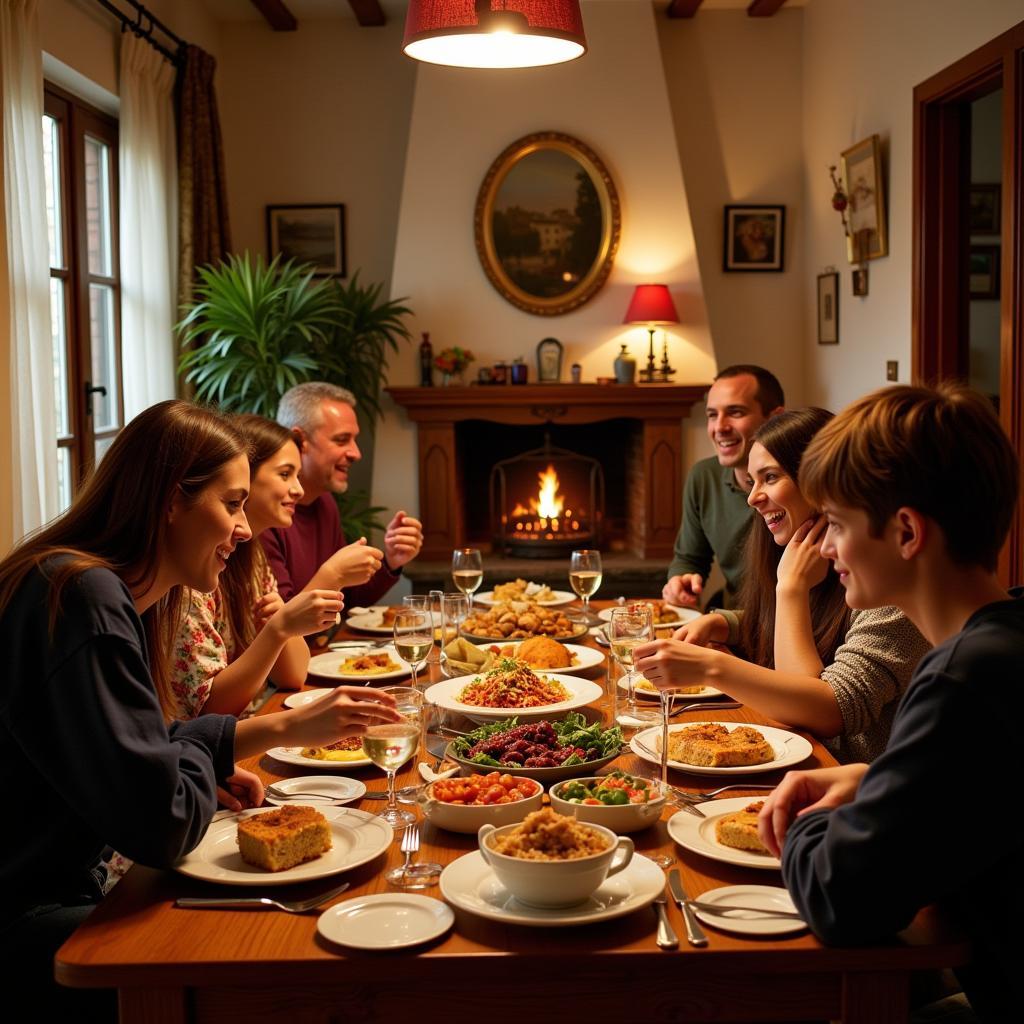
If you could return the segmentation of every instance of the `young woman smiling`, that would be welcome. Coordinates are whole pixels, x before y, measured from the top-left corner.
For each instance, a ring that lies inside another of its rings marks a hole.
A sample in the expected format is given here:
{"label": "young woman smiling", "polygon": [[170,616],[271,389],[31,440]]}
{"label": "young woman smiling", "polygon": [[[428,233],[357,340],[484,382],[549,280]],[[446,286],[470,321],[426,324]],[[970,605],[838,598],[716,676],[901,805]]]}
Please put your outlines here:
{"label": "young woman smiling", "polygon": [[[745,571],[739,597],[740,613],[719,610],[705,615],[677,631],[674,638],[637,649],[638,668],[661,689],[701,683],[712,685],[777,720],[806,729],[828,740],[833,753],[842,761],[870,761],[885,748],[896,706],[927,643],[900,610],[887,608],[850,612],[839,577],[819,549],[827,524],[801,493],[796,483],[803,452],[833,414],[823,409],[809,408],[780,413],[758,429],[747,462],[752,485],[747,501],[762,519],[752,524],[745,552]],[[742,658],[721,649],[728,643]]]}
{"label": "young woman smiling", "polygon": [[[194,593],[176,644],[167,717],[184,720],[209,712],[239,715],[260,695],[268,678],[279,688],[296,689],[303,687],[310,654],[303,635],[315,633],[332,624],[344,605],[339,590],[312,589],[301,592],[285,604],[260,544],[254,542],[237,545],[213,593]],[[289,528],[303,490],[299,481],[300,453],[293,433],[277,423],[253,414],[231,416],[228,422],[247,442],[251,485],[245,507],[252,539],[272,527]],[[343,586],[362,584],[372,575],[374,560],[366,555],[374,550],[361,543],[352,545]],[[348,547],[337,554],[344,558]]]}

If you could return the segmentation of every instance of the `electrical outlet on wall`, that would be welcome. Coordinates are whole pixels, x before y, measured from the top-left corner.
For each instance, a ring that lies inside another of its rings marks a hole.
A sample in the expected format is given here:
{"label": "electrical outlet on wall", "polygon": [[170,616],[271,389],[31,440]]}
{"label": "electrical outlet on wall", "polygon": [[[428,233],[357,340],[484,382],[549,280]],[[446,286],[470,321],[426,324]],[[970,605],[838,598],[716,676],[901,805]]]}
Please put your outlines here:
{"label": "electrical outlet on wall", "polygon": [[888,360],[886,363],[886,380],[890,382],[894,382],[898,381],[898,360]]}

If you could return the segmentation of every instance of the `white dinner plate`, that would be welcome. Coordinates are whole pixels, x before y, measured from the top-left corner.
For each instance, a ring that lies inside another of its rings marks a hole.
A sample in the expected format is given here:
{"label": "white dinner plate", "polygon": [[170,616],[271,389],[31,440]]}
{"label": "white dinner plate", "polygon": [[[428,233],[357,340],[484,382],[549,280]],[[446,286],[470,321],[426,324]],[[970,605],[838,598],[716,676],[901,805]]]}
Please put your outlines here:
{"label": "white dinner plate", "polygon": [[665,887],[665,876],[661,868],[641,854],[635,854],[625,869],[607,879],[585,903],[565,908],[548,909],[531,907],[521,903],[506,890],[477,850],[458,858],[446,867],[440,877],[440,891],[448,902],[459,908],[482,917],[501,922],[538,927],[561,927],[592,923],[616,918],[649,905]]}
{"label": "white dinner plate", "polygon": [[333,692],[333,688],[315,688],[294,692],[284,699],[283,706],[287,708],[295,708],[302,707]]}
{"label": "white dinner plate", "polygon": [[765,799],[762,795],[706,801],[695,806],[705,815],[703,819],[682,810],[668,820],[668,830],[671,838],[683,848],[721,862],[760,869],[779,870],[781,865],[779,859],[767,854],[760,854],[723,845],[716,839],[716,822],[726,815],[742,810],[754,800]]}
{"label": "white dinner plate", "polygon": [[[538,602],[528,596],[520,600],[531,601],[543,607],[553,607],[568,604],[576,600],[576,596],[573,592],[558,590],[552,590],[552,598]],[[492,606],[501,602],[494,600],[493,590],[479,593],[473,595],[473,602],[488,606]]]}
{"label": "white dinner plate", "polygon": [[321,760],[307,757],[302,754],[303,747],[276,747],[268,750],[267,755],[284,764],[308,768],[315,768],[334,772],[351,768],[362,767],[372,764],[371,760],[364,756],[358,759],[339,761]]}
{"label": "white dinner plate", "polygon": [[379,607],[379,611],[370,611],[363,614],[349,615],[345,621],[346,627],[362,632],[378,635],[393,635],[394,631],[393,623],[385,625],[381,623],[382,614],[387,606],[374,606]]}
{"label": "white dinner plate", "polygon": [[544,672],[543,676],[561,684],[570,694],[570,698],[556,703],[527,708],[491,708],[467,704],[457,700],[457,694],[481,675],[466,675],[433,684],[424,692],[424,701],[444,709],[459,712],[474,720],[487,721],[515,716],[521,721],[528,719],[549,717],[583,707],[603,697],[603,689],[597,683],[574,676]]}
{"label": "white dinner plate", "polygon": [[317,858],[282,871],[271,872],[243,861],[236,842],[238,819],[262,812],[258,810],[247,811],[213,822],[196,848],[174,866],[177,871],[188,876],[225,885],[264,886],[278,886],[321,878],[345,871],[368,862],[387,849],[394,838],[391,826],[377,815],[346,807],[322,807],[321,812],[328,821],[332,834],[332,848]]}
{"label": "white dinner plate", "polygon": [[350,648],[321,654],[309,659],[308,674],[320,681],[326,680],[336,683],[364,683],[372,685],[386,681],[399,679],[409,675],[411,670],[398,656],[393,644],[379,647],[366,647],[365,653],[386,654],[399,668],[380,673],[341,673],[340,667],[347,659],[359,656],[363,652],[358,648]]}
{"label": "white dinner plate", "polygon": [[[563,645],[569,653],[571,657],[575,656],[576,661],[568,667],[561,667],[556,670],[562,673],[571,673],[584,670],[602,664],[606,658],[603,653],[592,648],[574,644],[565,643]],[[503,647],[509,646],[517,649],[524,641],[495,641],[475,645],[481,650],[487,652],[492,646]],[[539,669],[546,672],[553,670]]]}
{"label": "white dinner plate", "polygon": [[[325,776],[321,775],[292,778],[274,783],[275,789],[286,793],[295,792],[303,795],[291,797],[278,797],[267,790],[265,798],[266,802],[278,806],[293,803],[314,806],[324,803],[332,805],[343,802],[352,802],[362,798],[366,791],[366,786],[361,781],[340,776]],[[323,794],[321,796],[313,796],[309,793]]]}
{"label": "white dinner plate", "polygon": [[[654,629],[677,628],[699,617],[702,613],[696,609],[686,609],[665,604],[665,610],[675,613],[676,617],[670,621],[654,623]],[[606,622],[610,622],[614,608],[608,607],[597,612],[598,617]]]}
{"label": "white dinner plate", "polygon": [[[755,765],[731,767],[709,767],[693,765],[673,760],[667,761],[670,767],[694,774],[717,776],[729,776],[770,772],[798,764],[811,755],[813,747],[808,740],[790,731],[762,725],[753,725],[773,748],[776,756],[772,761]],[[660,753],[658,749],[662,729],[659,725],[636,734],[630,741],[630,747],[638,756],[652,764],[660,765]],[[676,732],[695,725],[720,724],[730,731],[738,726],[751,724],[739,722],[690,722],[683,724],[670,726],[670,732]]]}
{"label": "white dinner plate", "polygon": [[722,914],[694,908],[694,912],[702,922],[718,929],[748,935],[778,935],[804,930],[808,927],[801,919],[760,916],[754,911],[728,910],[730,904],[751,907],[762,907],[767,911],[796,911],[786,888],[758,885],[735,885],[708,891],[696,898],[701,902],[713,903],[722,907]]}
{"label": "white dinner plate", "polygon": [[404,893],[385,893],[348,899],[324,911],[318,919],[317,930],[322,936],[330,941],[350,947],[366,949],[395,949],[421,944],[445,933],[454,924],[454,915],[450,907],[436,898]]}
{"label": "white dinner plate", "polygon": [[[677,694],[675,701],[676,706],[681,706],[692,700],[700,700],[721,695],[722,691],[714,687],[704,685],[698,692]],[[659,700],[659,691],[650,691],[637,688],[636,693],[638,697],[655,701]],[[628,694],[628,687],[624,676],[619,679],[617,684],[620,691]]]}

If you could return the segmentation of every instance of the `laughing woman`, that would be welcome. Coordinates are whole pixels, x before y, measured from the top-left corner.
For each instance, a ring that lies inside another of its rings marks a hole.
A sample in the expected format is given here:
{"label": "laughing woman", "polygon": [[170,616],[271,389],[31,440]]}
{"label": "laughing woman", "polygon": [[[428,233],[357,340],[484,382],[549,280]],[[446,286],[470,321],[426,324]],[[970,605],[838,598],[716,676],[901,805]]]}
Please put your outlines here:
{"label": "laughing woman", "polygon": [[[898,702],[928,644],[907,618],[894,607],[850,612],[840,579],[819,550],[826,523],[800,492],[796,482],[803,453],[816,433],[833,417],[826,409],[806,408],[776,415],[758,430],[747,461],[752,483],[748,501],[762,521],[752,524],[746,548],[744,581],[740,593],[740,613],[718,611],[702,616],[677,632],[676,637],[637,649],[638,667],[659,688],[703,684],[712,685],[774,719],[807,730],[824,739],[839,761],[871,761],[884,750]],[[728,643],[742,658],[716,648]]]}
{"label": "laughing woman", "polygon": [[52,995],[52,952],[101,895],[100,853],[108,845],[147,865],[167,867],[199,842],[216,808],[218,785],[233,780],[258,804],[263,789],[255,775],[235,772],[234,762],[280,743],[316,745],[359,734],[374,722],[399,720],[391,699],[378,691],[343,687],[305,708],[239,722],[231,716],[212,715],[166,728],[161,699],[169,695],[171,652],[186,588],[212,592],[232,550],[251,535],[243,508],[250,487],[245,440],[216,414],[173,400],[149,408],[123,429],[69,511],[0,561],[0,646],[7,660],[0,678],[0,775],[18,782],[5,797],[7,820],[17,823],[17,842],[8,842],[0,863],[0,955],[19,983]]}

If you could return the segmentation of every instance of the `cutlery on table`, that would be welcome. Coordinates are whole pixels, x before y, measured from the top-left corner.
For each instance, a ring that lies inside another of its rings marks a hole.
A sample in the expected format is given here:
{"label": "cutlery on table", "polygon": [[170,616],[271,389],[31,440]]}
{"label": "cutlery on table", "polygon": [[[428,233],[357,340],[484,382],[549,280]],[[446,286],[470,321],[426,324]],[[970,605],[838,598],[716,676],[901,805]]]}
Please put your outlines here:
{"label": "cutlery on table", "polygon": [[654,900],[658,918],[658,925],[656,941],[657,946],[664,950],[678,949],[678,938],[668,919],[667,912],[667,898],[663,890]]}
{"label": "cutlery on table", "polygon": [[399,850],[405,855],[404,863],[401,867],[401,884],[405,883],[410,867],[413,855],[419,851],[420,845],[420,830],[418,824],[408,824],[404,830]]}
{"label": "cutlery on table", "polygon": [[668,717],[672,718],[684,713],[696,710],[702,712],[711,712],[719,710],[727,710],[742,707],[741,703],[732,701],[711,703],[705,702],[690,703],[672,711]]}
{"label": "cutlery on table", "polygon": [[686,800],[675,799],[670,801],[670,806],[703,819],[707,817],[694,802]]}
{"label": "cutlery on table", "polygon": [[689,943],[696,947],[704,947],[708,945],[708,939],[689,904],[689,901],[682,884],[680,871],[676,868],[672,868],[668,874],[669,887],[673,897],[680,909],[683,916]]}
{"label": "cutlery on table", "polygon": [[716,916],[727,917],[731,911],[737,911],[756,914],[760,917],[769,918],[780,918],[802,920],[802,915],[796,911],[788,911],[766,907],[757,907],[715,903],[696,900],[685,900],[688,907]]}
{"label": "cutlery on table", "polygon": [[740,784],[730,784],[705,792],[691,792],[682,790],[675,787],[669,787],[677,798],[692,803],[699,803],[711,800],[718,795],[725,792],[735,790],[774,790],[778,783],[768,784],[742,783]]}
{"label": "cutlery on table", "polygon": [[312,791],[306,791],[284,790],[276,784],[271,784],[266,787],[266,793],[277,799],[290,799],[294,797],[318,798],[323,801],[336,802],[349,802],[354,800],[354,796],[340,796],[336,793],[332,793]]}
{"label": "cutlery on table", "polygon": [[350,883],[346,882],[337,887],[319,895],[305,900],[292,901],[278,900],[267,897],[243,897],[239,898],[219,897],[180,897],[175,902],[176,907],[189,908],[226,908],[249,907],[275,907],[290,913],[303,913],[319,906],[333,899],[349,888]]}

